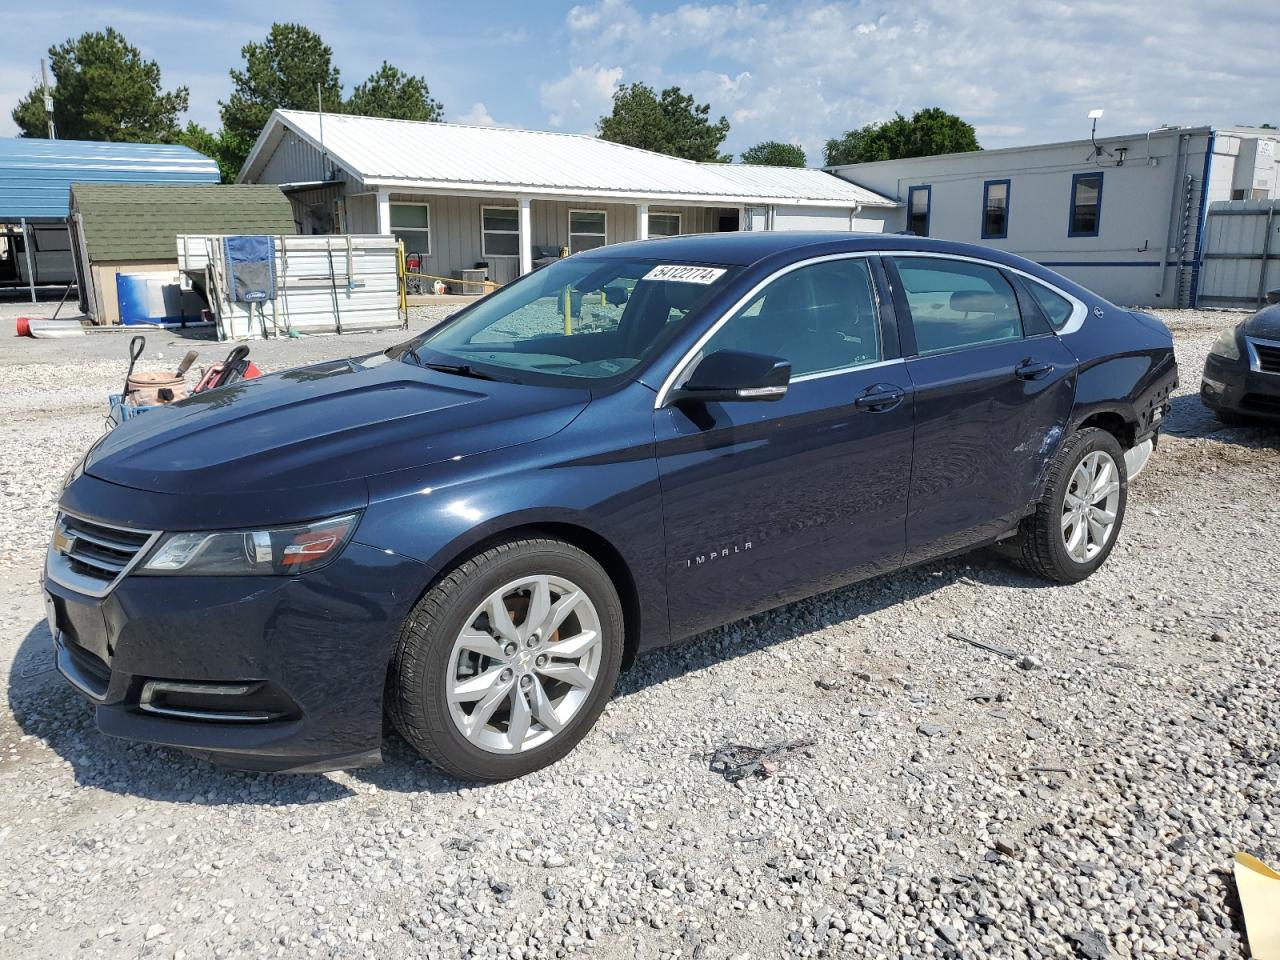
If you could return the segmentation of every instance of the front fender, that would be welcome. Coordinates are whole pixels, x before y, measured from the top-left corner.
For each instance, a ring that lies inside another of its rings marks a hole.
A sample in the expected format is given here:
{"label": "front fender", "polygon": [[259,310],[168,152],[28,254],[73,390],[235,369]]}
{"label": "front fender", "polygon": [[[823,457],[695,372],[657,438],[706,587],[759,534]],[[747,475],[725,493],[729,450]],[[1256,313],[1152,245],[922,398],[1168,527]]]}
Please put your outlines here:
{"label": "front fender", "polygon": [[434,578],[479,544],[519,528],[559,525],[586,532],[588,541],[603,541],[623,563],[636,592],[641,647],[663,643],[668,635],[661,499],[652,432],[652,392],[637,384],[637,393],[627,397],[629,390],[595,401],[565,431],[541,441],[370,480],[370,503],[355,537],[362,543],[421,561],[431,569]]}

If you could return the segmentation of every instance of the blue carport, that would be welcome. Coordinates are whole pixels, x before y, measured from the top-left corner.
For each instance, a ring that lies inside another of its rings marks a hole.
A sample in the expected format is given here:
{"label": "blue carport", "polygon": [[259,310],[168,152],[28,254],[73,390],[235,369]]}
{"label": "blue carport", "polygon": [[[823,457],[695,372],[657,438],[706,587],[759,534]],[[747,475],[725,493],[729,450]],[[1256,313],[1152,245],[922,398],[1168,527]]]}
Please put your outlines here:
{"label": "blue carport", "polygon": [[69,199],[71,183],[218,183],[219,174],[216,162],[183,145],[147,144],[3,137],[0,141],[0,286],[28,286],[34,303],[37,285],[66,284],[78,278],[72,258],[76,244],[67,228],[76,229],[69,221]]}

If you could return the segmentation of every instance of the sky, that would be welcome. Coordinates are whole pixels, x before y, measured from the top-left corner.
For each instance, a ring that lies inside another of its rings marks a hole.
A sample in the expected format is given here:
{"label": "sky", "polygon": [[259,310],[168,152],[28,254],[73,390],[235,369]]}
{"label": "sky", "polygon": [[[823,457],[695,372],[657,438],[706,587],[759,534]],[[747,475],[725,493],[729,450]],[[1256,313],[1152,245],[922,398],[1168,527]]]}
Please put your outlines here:
{"label": "sky", "polygon": [[1165,124],[1280,124],[1277,67],[1258,39],[1280,35],[1280,3],[1266,0],[811,0],[720,3],[595,0],[586,3],[384,0],[378,4],[228,0],[206,6],[138,0],[122,5],[62,0],[46,6],[23,3],[7,14],[0,40],[0,137],[17,135],[9,112],[37,80],[41,55],[74,33],[113,26],[160,67],[165,88],[190,88],[188,119],[216,128],[219,102],[230,94],[229,69],[241,64],[240,47],[264,37],[273,21],[299,22],[318,32],[332,48],[347,91],[386,61],[425,77],[450,121],[591,133],[618,86],[640,80],[659,89],[674,83],[730,120],[731,132],[722,149],[736,153],[764,139],[801,144],[813,165],[821,163],[824,142],[852,128],[937,105],[975,124],[981,145],[989,148],[1088,137],[1090,109],[1104,108],[1099,134],[1131,134]]}

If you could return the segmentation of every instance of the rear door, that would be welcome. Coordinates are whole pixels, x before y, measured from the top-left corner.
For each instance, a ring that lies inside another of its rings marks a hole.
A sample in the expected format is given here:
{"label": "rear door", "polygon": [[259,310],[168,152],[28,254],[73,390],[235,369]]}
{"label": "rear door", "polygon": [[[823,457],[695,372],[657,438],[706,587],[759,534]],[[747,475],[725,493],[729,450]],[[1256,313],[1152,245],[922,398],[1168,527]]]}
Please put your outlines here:
{"label": "rear door", "polygon": [[914,562],[965,548],[1006,532],[1025,512],[1037,494],[1045,465],[1066,427],[1074,400],[1076,360],[1030,303],[1020,305],[1014,279],[994,265],[967,259],[915,255],[894,257],[887,261],[896,302],[911,322],[903,324],[907,371],[915,392],[915,452],[910,487],[907,526],[908,560]]}
{"label": "rear door", "polygon": [[697,358],[724,348],[783,357],[793,365],[788,393],[781,400],[668,406],[659,395],[655,423],[667,547],[668,594],[672,636],[679,637],[899,564],[905,547],[906,494],[911,462],[912,398],[889,305],[881,305],[873,279],[877,266],[872,258],[847,256],[813,261],[787,269],[753,293],[680,368],[687,371]]}

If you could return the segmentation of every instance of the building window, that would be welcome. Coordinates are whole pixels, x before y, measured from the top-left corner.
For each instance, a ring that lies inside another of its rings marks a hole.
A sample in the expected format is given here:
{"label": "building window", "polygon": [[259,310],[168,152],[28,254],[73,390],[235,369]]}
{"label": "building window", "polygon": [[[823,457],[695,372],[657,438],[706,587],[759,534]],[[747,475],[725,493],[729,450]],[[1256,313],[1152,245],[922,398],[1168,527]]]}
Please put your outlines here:
{"label": "building window", "polygon": [[390,208],[392,234],[403,243],[406,253],[415,253],[425,256],[430,256],[429,206],[424,204],[391,203]]}
{"label": "building window", "polygon": [[1009,179],[985,181],[984,185],[983,216],[981,238],[986,239],[1005,239],[1008,234],[1008,222],[1010,183]]}
{"label": "building window", "polygon": [[681,215],[677,213],[650,213],[648,221],[648,237],[663,237],[676,236],[681,233]]}
{"label": "building window", "polygon": [[519,255],[519,213],[516,207],[482,207],[482,255],[487,258],[494,257],[514,257]]}
{"label": "building window", "polygon": [[606,244],[606,224],[607,220],[605,211],[571,210],[569,214],[569,252],[572,254],[601,247]]}
{"label": "building window", "polygon": [[929,236],[929,228],[931,197],[931,186],[927,185],[909,187],[908,200],[908,229],[917,236],[925,237]]}
{"label": "building window", "polygon": [[1103,174],[1099,172],[1074,174],[1072,180],[1069,236],[1098,236],[1100,225],[1100,210],[1103,182]]}

